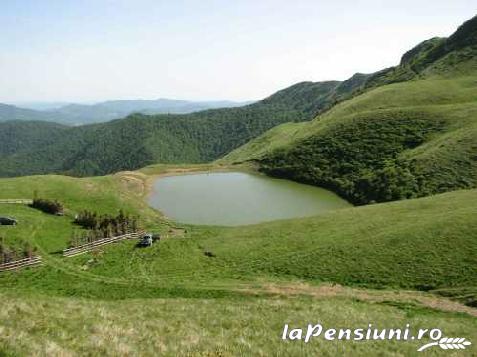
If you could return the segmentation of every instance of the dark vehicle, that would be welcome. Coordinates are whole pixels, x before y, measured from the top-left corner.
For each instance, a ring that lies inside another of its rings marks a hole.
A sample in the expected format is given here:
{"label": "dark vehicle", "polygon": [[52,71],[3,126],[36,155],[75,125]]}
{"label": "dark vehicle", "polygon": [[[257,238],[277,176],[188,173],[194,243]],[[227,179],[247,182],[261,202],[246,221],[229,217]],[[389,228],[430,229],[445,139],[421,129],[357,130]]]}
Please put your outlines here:
{"label": "dark vehicle", "polygon": [[17,225],[18,221],[13,218],[9,217],[0,217],[0,225]]}
{"label": "dark vehicle", "polygon": [[147,247],[152,246],[153,242],[153,235],[149,233],[148,233],[144,235],[138,243],[137,246],[140,247]]}

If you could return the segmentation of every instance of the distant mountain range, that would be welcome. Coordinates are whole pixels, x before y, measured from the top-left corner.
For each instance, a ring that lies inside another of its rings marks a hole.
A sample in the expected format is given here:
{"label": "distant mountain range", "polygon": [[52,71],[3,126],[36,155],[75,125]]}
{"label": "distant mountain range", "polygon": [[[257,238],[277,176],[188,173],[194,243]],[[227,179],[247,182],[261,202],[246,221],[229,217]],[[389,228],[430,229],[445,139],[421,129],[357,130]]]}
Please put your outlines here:
{"label": "distant mountain range", "polygon": [[252,103],[251,101],[245,102],[223,101],[193,101],[166,99],[162,98],[155,100],[119,100],[107,101],[89,105],[85,104],[50,105],[47,103],[26,103],[22,106],[0,103],[0,122],[14,120],[50,121],[70,125],[78,125],[104,122],[125,117],[133,113],[152,114],[185,114],[208,109],[232,107],[238,107]]}
{"label": "distant mountain range", "polygon": [[240,107],[211,109],[187,114],[157,114],[153,115],[133,114],[121,119],[100,123],[78,126],[68,126],[52,122],[15,120],[0,123],[0,176],[13,176],[56,172],[71,175],[86,176],[106,174],[126,169],[136,169],[155,162],[172,163],[188,162],[193,163],[210,161],[220,157],[278,124],[309,120],[319,112],[329,107],[339,98],[349,93],[351,86],[342,87],[342,82],[336,81],[326,82],[302,82],[282,90],[261,101]]}

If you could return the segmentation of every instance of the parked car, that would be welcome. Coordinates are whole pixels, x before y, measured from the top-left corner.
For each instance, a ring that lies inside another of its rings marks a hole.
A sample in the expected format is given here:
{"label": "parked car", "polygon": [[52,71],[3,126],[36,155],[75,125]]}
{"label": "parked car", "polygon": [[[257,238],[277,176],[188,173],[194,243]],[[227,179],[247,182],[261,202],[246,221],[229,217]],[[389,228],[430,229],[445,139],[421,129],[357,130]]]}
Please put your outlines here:
{"label": "parked car", "polygon": [[150,233],[148,233],[144,235],[138,243],[137,245],[140,247],[148,247],[152,245],[153,243],[153,235]]}
{"label": "parked car", "polygon": [[0,217],[0,225],[17,225],[17,223],[18,223],[16,219],[9,217]]}

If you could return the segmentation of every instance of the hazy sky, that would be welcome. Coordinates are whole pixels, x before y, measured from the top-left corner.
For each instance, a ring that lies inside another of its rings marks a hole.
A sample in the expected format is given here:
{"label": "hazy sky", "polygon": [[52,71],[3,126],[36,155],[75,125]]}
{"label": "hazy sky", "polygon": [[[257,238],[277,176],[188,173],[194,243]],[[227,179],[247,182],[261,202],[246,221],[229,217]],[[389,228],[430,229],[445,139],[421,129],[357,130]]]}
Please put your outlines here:
{"label": "hazy sky", "polygon": [[449,36],[462,22],[477,14],[475,0],[326,1],[236,0],[210,1],[108,0],[0,0],[0,102],[37,101],[96,101],[108,99],[151,99],[161,97],[198,100],[217,99],[247,100],[261,98],[296,82],[307,80],[345,79],[356,72],[372,72],[398,63],[401,55],[422,40],[435,36]]}

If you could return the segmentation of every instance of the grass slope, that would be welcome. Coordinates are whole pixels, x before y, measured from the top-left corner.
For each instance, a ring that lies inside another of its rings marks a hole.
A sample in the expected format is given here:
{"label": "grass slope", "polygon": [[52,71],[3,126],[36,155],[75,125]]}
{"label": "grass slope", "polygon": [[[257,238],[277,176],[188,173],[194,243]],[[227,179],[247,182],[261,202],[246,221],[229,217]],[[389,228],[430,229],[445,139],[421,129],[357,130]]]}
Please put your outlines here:
{"label": "grass slope", "polygon": [[[406,326],[443,329],[445,335],[476,339],[477,254],[476,189],[460,190],[426,197],[338,210],[318,216],[232,228],[203,226],[184,226],[182,231],[144,203],[154,177],[164,174],[229,168],[211,165],[173,167],[160,165],[109,176],[78,179],[61,176],[35,176],[0,180],[0,198],[29,198],[36,188],[42,197],[62,200],[68,211],[64,217],[49,216],[25,206],[0,205],[0,215],[12,215],[20,220],[17,227],[0,227],[0,235],[13,247],[28,242],[36,246],[44,258],[44,266],[0,275],[0,355],[32,354],[179,355],[413,355],[421,342],[327,343],[319,339],[309,344],[282,342],[279,337],[285,322],[297,327],[320,322],[329,327],[362,327],[371,323],[380,328]],[[465,35],[474,33],[472,20],[449,39],[435,39],[409,52],[401,65],[376,76],[359,75],[345,85],[355,89],[375,83],[386,84],[336,105],[311,123],[280,126],[229,156],[222,162],[256,162],[267,172],[330,187],[358,203],[411,197],[476,186],[476,132],[477,94],[472,50]],[[74,213],[87,208],[110,214],[120,209],[141,216],[146,229],[163,232],[162,241],[147,249],[135,249],[135,242],[127,241],[75,258],[64,259],[58,252],[68,244]],[[70,159],[87,170],[94,166],[111,169],[120,164],[116,156],[106,158],[110,161],[81,161],[99,153],[87,146],[80,155],[72,150]],[[115,134],[131,140],[137,137],[117,123]],[[228,143],[208,142],[210,152],[219,153]],[[344,84],[330,83],[334,98]],[[112,147],[116,155],[125,155],[122,147]],[[297,87],[292,102],[304,96]],[[142,159],[141,147],[135,147],[134,155]],[[148,133],[151,127],[142,125],[137,130]],[[458,351],[472,356],[476,350]],[[130,121],[140,123],[141,117],[132,117]],[[153,151],[160,147],[148,140]],[[435,349],[429,352],[438,356],[442,351]],[[187,138],[184,132],[176,132],[178,137]]]}
{"label": "grass slope", "polygon": [[355,203],[361,204],[373,201],[383,201],[422,196],[464,188],[477,187],[477,94],[476,76],[466,76],[451,79],[437,78],[419,80],[383,86],[337,105],[311,122],[277,127],[231,153],[219,162],[226,163],[250,161],[258,162],[266,173],[328,187]]}
{"label": "grass slope", "polygon": [[[324,356],[345,355],[361,356],[378,355],[412,356],[426,342],[370,341],[365,342],[312,340],[308,345],[298,341],[281,341],[281,333],[286,322],[291,326],[305,328],[307,323],[320,323],[327,328],[350,326],[354,328],[365,327],[371,321],[377,328],[390,328],[389,321],[396,328],[404,328],[409,323],[413,329],[439,327],[445,333],[457,336],[464,336],[473,342],[477,337],[477,323],[475,318],[461,314],[440,312],[429,308],[424,308],[411,301],[393,304],[385,301],[366,301],[352,297],[336,297],[332,295],[287,297],[283,295],[256,297],[250,296],[239,299],[157,299],[117,301],[92,301],[78,298],[22,297],[1,293],[2,307],[0,311],[0,353],[8,355],[95,355],[116,356],[120,355],[163,356],[235,356],[242,355],[269,356],[273,355],[304,356],[320,355]],[[457,356],[471,356],[473,351],[441,351],[429,350],[428,355]]]}
{"label": "grass slope", "polygon": [[[17,227],[0,227],[0,235],[13,245],[28,241],[37,246],[45,261],[45,266],[0,275],[0,332],[0,352],[7,355],[122,354],[161,355],[254,354],[258,355],[283,354],[292,355],[341,353],[359,355],[378,353],[389,355],[411,354],[423,343],[328,343],[318,340],[307,345],[280,341],[280,335],[284,322],[299,326],[320,322],[330,327],[364,327],[370,322],[382,328],[410,324],[415,328],[438,327],[449,334],[475,339],[477,328],[474,310],[429,293],[405,292],[400,289],[435,290],[438,294],[455,297],[469,304],[475,303],[477,254],[477,226],[475,221],[477,190],[461,191],[420,199],[345,209],[315,217],[232,228],[197,226],[186,226],[186,236],[172,236],[147,249],[136,249],[132,240],[109,246],[97,252],[67,259],[57,253],[68,243],[74,213],[84,208],[113,213],[121,208],[132,214],[140,214],[147,228],[169,234],[175,223],[165,221],[144,203],[150,182],[156,175],[215,169],[209,165],[192,167],[153,166],[136,172],[126,172],[110,176],[80,179],[51,175],[0,180],[0,198],[29,197],[36,188],[43,197],[60,199],[67,207],[66,217],[50,216],[25,206],[0,205],[0,214],[12,215],[20,220]],[[342,288],[325,282],[337,283],[360,288]],[[203,254],[206,250],[215,253],[214,259]]]}
{"label": "grass slope", "polygon": [[[0,233],[9,241],[30,240],[52,261],[43,268],[9,275],[1,280],[5,286],[16,287],[77,296],[103,296],[105,286],[83,285],[81,278],[95,277],[101,281],[119,282],[116,292],[106,293],[109,297],[154,296],[161,287],[202,288],[213,282],[221,289],[222,282],[236,279],[255,280],[262,277],[282,279],[303,279],[312,282],[332,282],[370,287],[412,288],[424,290],[473,287],[477,285],[475,270],[477,265],[475,209],[477,190],[463,191],[422,199],[339,210],[321,216],[234,228],[206,227],[190,227],[185,239],[167,239],[149,250],[134,249],[134,241],[108,247],[104,254],[93,258],[88,255],[66,260],[52,253],[66,247],[72,227],[71,223],[74,212],[86,208],[112,213],[121,208],[132,214],[140,214],[148,228],[167,232],[167,226],[153,210],[144,205],[143,199],[148,176],[136,173],[85,179],[75,179],[56,176],[3,179],[1,197],[26,196],[37,186],[42,188],[42,196],[53,198],[61,197],[69,211],[66,217],[52,217],[23,206],[0,206],[0,213],[14,215],[21,223],[16,227],[4,227]],[[129,291],[128,284],[143,286],[144,290]],[[72,284],[69,271],[74,271],[78,284]],[[207,249],[217,256],[211,259],[203,254]],[[67,280],[69,289],[64,290]]]}
{"label": "grass slope", "polygon": [[388,201],[423,196],[465,188],[477,188],[477,80],[477,16],[464,23],[449,39],[437,38],[422,43],[404,55],[399,66],[366,77],[360,88],[366,92],[336,105],[310,122],[277,127],[222,158],[219,163],[238,163],[255,160],[265,173],[330,188],[349,200],[357,204]]}

